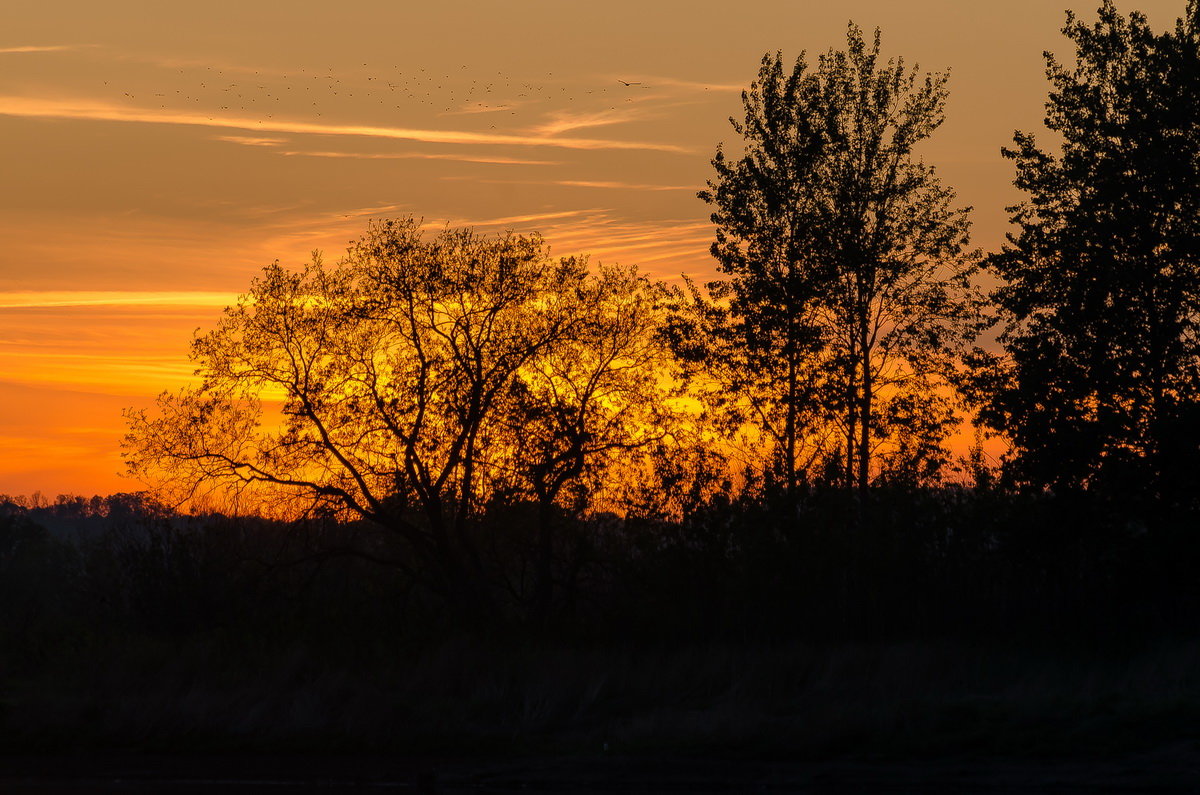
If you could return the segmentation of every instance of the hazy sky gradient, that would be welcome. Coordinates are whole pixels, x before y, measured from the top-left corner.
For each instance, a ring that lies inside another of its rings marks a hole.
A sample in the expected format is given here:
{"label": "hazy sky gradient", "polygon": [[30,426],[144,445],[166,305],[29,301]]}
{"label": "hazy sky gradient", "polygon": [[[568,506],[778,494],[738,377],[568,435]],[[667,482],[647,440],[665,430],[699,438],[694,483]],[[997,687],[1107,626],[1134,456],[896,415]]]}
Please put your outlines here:
{"label": "hazy sky gradient", "polygon": [[[453,2],[207,2],[202,4],[7,1],[0,36],[0,240],[0,492],[91,493],[139,488],[118,477],[122,406],[147,406],[156,393],[186,381],[188,342],[272,260],[298,264],[317,248],[335,260],[371,219],[415,213],[430,223],[543,232],[557,254],[590,253],[594,259],[635,263],[654,275],[711,277],[709,210],[697,198],[717,142],[736,143],[726,118],[740,113],[739,91],[753,79],[763,52],[781,49],[788,58],[844,45],[846,20],[883,30],[885,51],[932,70],[952,69],[948,121],[924,153],[974,213],[976,246],[998,248],[1007,226],[1004,206],[1016,200],[1010,165],[998,155],[1015,129],[1038,130],[1046,94],[1042,50],[1070,54],[1059,32],[1068,6],[1090,20],[1099,1],[1033,0],[988,3],[959,0],[851,0],[837,5],[801,0],[732,3],[612,0],[603,4],[541,0]],[[1144,0],[1136,5],[1161,30],[1183,12],[1183,0]]]}

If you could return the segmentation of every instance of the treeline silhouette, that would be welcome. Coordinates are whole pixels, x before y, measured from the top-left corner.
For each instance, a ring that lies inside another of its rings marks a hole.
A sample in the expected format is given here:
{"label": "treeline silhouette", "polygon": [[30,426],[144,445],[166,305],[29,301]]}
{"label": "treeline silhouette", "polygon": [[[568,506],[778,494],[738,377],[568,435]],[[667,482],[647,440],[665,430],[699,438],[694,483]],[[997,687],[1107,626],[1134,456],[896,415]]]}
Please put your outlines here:
{"label": "treeline silhouette", "polygon": [[[153,503],[121,496],[114,511],[86,513],[73,501],[29,510],[7,503],[0,516],[4,654],[9,665],[34,670],[87,638],[139,636],[177,639],[217,632],[289,642],[412,646],[462,635],[616,644],[948,640],[1133,644],[1193,635],[1200,587],[1193,576],[1198,544],[1188,522],[1151,531],[1117,517],[1097,501],[949,486],[935,488],[882,487],[873,492],[869,525],[855,526],[856,507],[840,489],[811,489],[800,503],[780,488],[721,494],[695,504],[681,521],[648,515],[559,518],[560,544],[555,550],[556,602],[549,623],[530,624],[528,595],[496,587],[487,610],[471,619],[427,587],[423,577],[398,572],[387,560],[406,551],[402,542],[383,543],[369,522],[316,519],[286,521],[215,514],[179,515]],[[536,557],[535,511],[506,510],[479,518],[478,531],[488,539],[492,571],[530,569]]]}
{"label": "treeline silhouette", "polygon": [[[427,236],[416,218],[375,223],[337,265],[269,266],[213,329],[192,342],[199,385],[160,397],[157,411],[130,411],[125,453],[131,472],[154,487],[137,495],[0,502],[0,601],[5,665],[27,672],[94,649],[168,641],[224,649],[243,662],[264,649],[303,647],[335,662],[390,657],[463,636],[504,644],[563,642],[594,646],[939,641],[1124,647],[1195,635],[1199,599],[1196,468],[1200,456],[1200,9],[1193,0],[1174,30],[1156,35],[1141,14],[1122,15],[1107,1],[1091,26],[1069,16],[1064,32],[1076,47],[1073,66],[1050,59],[1047,127],[1063,141],[1055,154],[1020,132],[1009,156],[1026,199],[1011,209],[1015,229],[1003,251],[987,256],[968,250],[968,213],[915,151],[942,123],[948,76],[916,72],[850,25],[846,48],[791,65],[769,53],[744,98],[738,155],[718,149],[703,200],[712,205],[720,281],[674,288],[626,268],[553,258],[539,235],[484,236],[462,228]],[[966,415],[1010,446],[1002,461],[990,464],[980,441],[958,458],[947,447]]]}

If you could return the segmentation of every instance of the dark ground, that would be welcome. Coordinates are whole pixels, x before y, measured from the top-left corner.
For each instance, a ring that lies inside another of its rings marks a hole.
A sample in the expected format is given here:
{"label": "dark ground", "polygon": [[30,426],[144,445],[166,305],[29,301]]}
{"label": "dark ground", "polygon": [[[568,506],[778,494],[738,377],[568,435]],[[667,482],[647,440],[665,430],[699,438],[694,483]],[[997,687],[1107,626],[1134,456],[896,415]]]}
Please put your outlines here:
{"label": "dark ground", "polygon": [[792,646],[772,649],[700,648],[619,653],[608,649],[509,649],[448,645],[371,669],[327,668],[324,659],[265,654],[253,667],[234,657],[228,682],[204,645],[177,649],[120,647],[71,664],[72,675],[46,673],[2,694],[0,717],[0,793],[132,793],[455,792],[933,792],[937,793],[1200,792],[1200,642],[1178,642],[1124,653],[922,644]]}
{"label": "dark ground", "polygon": [[[444,607],[415,598],[394,572],[348,558],[310,567],[249,565],[273,546],[282,528],[248,520],[207,519],[195,527],[109,523],[64,539],[17,514],[0,525],[0,793],[208,793],[541,791],[546,792],[1200,792],[1200,542],[1191,524],[1165,539],[1062,531],[1054,511],[1036,522],[991,507],[986,495],[959,503],[940,493],[897,504],[871,545],[825,547],[817,530],[804,537],[764,536],[758,514],[730,508],[731,525],[720,516],[649,548],[621,536],[581,589],[578,620],[534,632],[516,612],[506,624],[443,629]],[[348,529],[338,525],[304,542],[316,550]],[[747,541],[731,553],[716,527]]]}
{"label": "dark ground", "polygon": [[151,792],[191,793],[400,792],[498,792],[521,791],[583,793],[620,792],[818,792],[851,793],[918,792],[951,793],[1196,792],[1200,787],[1200,743],[1184,742],[1137,754],[1087,758],[984,758],[965,756],[926,759],[846,758],[816,762],[760,761],[603,755],[522,759],[447,759],[425,760],[377,757],[251,756],[165,756],[129,754],[0,758],[0,790],[11,795],[62,793]]}

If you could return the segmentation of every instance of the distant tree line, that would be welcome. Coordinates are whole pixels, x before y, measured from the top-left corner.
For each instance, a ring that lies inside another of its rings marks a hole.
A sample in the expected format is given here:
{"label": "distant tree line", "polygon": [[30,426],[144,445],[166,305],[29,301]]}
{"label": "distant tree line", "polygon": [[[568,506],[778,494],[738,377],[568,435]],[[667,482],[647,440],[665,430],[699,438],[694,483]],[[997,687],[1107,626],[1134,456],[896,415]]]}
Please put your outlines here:
{"label": "distant tree line", "polygon": [[[198,385],[160,397],[157,411],[130,411],[125,451],[129,467],[163,502],[356,528],[327,551],[382,564],[463,616],[490,617],[510,610],[541,625],[577,617],[598,604],[638,621],[625,593],[676,618],[734,626],[790,615],[805,626],[857,627],[911,610],[942,614],[969,607],[995,621],[1029,615],[1048,600],[1079,606],[1126,578],[1145,585],[1161,556],[1193,555],[1185,527],[1198,516],[1193,476],[1200,454],[1200,7],[1192,0],[1172,31],[1156,34],[1139,12],[1124,16],[1108,1],[1089,25],[1069,15],[1063,32],[1076,48],[1072,64],[1048,57],[1047,129],[1063,142],[1052,152],[1023,132],[1006,151],[1026,199],[1010,209],[1014,229],[1002,251],[986,256],[969,249],[968,213],[918,151],[943,121],[948,75],[911,69],[851,24],[846,47],[790,64],[769,53],[744,97],[737,154],[718,148],[703,200],[712,204],[718,281],[683,288],[653,281],[633,269],[554,258],[537,234],[489,237],[461,228],[428,235],[414,218],[377,223],[332,267],[317,254],[300,272],[268,266],[213,330],[192,342]],[[988,466],[979,448],[956,461],[946,443],[967,416],[1009,445],[999,467]],[[971,587],[988,591],[974,602],[960,598]]]}

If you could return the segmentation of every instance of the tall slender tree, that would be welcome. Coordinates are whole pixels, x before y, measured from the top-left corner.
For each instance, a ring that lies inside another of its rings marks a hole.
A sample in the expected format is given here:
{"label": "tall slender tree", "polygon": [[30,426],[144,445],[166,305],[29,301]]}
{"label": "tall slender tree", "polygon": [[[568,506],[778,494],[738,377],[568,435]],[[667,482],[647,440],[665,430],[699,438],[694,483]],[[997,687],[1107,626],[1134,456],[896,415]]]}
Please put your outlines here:
{"label": "tall slender tree", "polygon": [[1110,486],[1124,494],[1171,501],[1187,491],[1179,476],[1200,462],[1200,46],[1200,20],[1195,0],[1172,30],[1157,35],[1140,12],[1125,17],[1107,0],[1091,25],[1068,13],[1063,33],[1075,46],[1074,64],[1065,64],[1046,53],[1050,90],[1045,126],[1062,141],[1060,152],[1040,148],[1032,134],[1018,132],[1004,155],[1016,164],[1016,184],[1028,197],[1010,210],[1016,230],[987,266],[1002,282],[992,297],[1000,309],[1002,355],[978,354],[975,382],[983,421],[1012,440],[1007,473],[1020,483],[1062,491]]}
{"label": "tall slender tree", "polygon": [[[744,144],[744,155],[730,159],[720,146],[712,163],[716,174],[700,197],[714,206],[716,237],[711,249],[726,279],[709,285],[715,299],[723,299],[727,333],[738,342],[731,347],[766,374],[782,419],[776,434],[788,485],[794,488],[800,467],[814,456],[800,444],[807,439],[828,446],[832,436],[839,440],[830,454],[845,484],[865,497],[873,475],[928,475],[949,427],[950,403],[939,387],[953,369],[957,351],[974,335],[977,302],[969,284],[973,266],[967,253],[969,208],[956,207],[952,190],[942,185],[933,168],[920,160],[915,149],[942,124],[948,75],[908,69],[902,59],[881,60],[879,30],[869,44],[851,22],[845,49],[825,52],[811,68],[802,55],[789,70],[779,53],[765,55],[756,80],[743,95],[744,121],[730,120]],[[836,434],[812,432],[821,424],[836,427]],[[731,346],[713,346],[715,357]]]}

